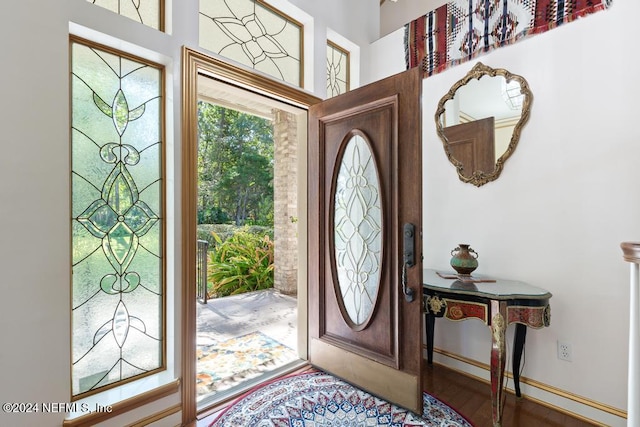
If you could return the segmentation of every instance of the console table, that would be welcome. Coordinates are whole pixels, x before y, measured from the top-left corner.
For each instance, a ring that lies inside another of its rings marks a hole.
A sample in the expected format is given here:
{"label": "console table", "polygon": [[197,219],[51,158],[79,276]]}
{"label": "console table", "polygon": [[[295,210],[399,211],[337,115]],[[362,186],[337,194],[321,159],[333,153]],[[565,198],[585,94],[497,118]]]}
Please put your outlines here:
{"label": "console table", "polygon": [[433,364],[433,339],[436,318],[443,317],[450,320],[457,321],[474,318],[480,320],[490,327],[492,342],[490,367],[493,426],[500,426],[503,412],[503,387],[506,349],[505,332],[508,324],[516,324],[513,352],[513,370],[514,386],[517,397],[521,396],[519,380],[519,369],[526,336],[527,327],[540,328],[550,325],[550,311],[549,300],[552,295],[546,290],[518,281],[495,279],[484,276],[459,276],[451,272],[438,272],[434,270],[426,269],[423,276],[424,309],[426,320],[428,363]]}

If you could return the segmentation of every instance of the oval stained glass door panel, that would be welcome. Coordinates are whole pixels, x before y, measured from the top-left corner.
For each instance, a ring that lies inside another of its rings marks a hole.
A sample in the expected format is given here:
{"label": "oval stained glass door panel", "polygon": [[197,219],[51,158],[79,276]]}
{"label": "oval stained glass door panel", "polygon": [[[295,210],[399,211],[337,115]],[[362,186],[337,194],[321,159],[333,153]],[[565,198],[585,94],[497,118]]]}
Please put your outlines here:
{"label": "oval stained glass door panel", "polygon": [[346,321],[353,329],[364,329],[373,313],[380,285],[382,253],[382,212],[379,181],[376,162],[369,144],[362,133],[355,131],[344,147],[334,188],[334,259],[337,276],[336,293]]}

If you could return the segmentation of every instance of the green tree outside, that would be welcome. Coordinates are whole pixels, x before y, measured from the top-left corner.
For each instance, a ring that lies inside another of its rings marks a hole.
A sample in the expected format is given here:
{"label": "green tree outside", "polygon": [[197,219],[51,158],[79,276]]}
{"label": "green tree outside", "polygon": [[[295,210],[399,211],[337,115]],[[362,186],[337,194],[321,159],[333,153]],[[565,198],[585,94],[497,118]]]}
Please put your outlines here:
{"label": "green tree outside", "polygon": [[[273,186],[274,153],[273,126],[270,120],[200,101],[198,105],[198,129],[199,135],[198,158],[198,195],[197,218],[199,234],[208,233],[206,240],[210,242],[207,267],[208,291],[211,296],[218,297],[273,287],[274,245],[269,235],[273,236],[274,215]],[[231,227],[224,240],[215,230],[220,227]]]}
{"label": "green tree outside", "polygon": [[271,121],[266,119],[200,101],[198,107],[199,150],[198,155],[198,224],[232,223],[239,226],[246,225],[256,225],[273,226],[273,129]]}

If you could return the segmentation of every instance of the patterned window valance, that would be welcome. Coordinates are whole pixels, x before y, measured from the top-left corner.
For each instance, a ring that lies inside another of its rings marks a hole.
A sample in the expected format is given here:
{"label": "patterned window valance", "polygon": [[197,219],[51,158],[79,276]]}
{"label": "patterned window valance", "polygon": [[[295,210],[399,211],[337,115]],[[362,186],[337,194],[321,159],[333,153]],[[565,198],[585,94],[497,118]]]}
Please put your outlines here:
{"label": "patterned window valance", "polygon": [[413,21],[405,26],[405,54],[407,68],[422,66],[426,77],[441,72],[449,67],[466,61],[499,47],[510,44],[530,35],[541,33],[578,18],[608,8],[613,0],[455,0],[447,3]]}

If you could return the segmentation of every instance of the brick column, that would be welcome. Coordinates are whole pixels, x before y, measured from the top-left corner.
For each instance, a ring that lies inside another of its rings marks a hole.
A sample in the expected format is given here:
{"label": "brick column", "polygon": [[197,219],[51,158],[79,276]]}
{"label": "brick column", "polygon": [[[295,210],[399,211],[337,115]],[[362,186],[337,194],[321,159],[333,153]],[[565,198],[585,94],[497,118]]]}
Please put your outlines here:
{"label": "brick column", "polygon": [[274,136],[274,239],[275,251],[274,260],[275,264],[274,281],[274,288],[285,294],[293,295],[297,294],[297,269],[298,257],[297,234],[297,220],[298,216],[297,205],[297,125],[294,115],[281,110],[273,110]]}

